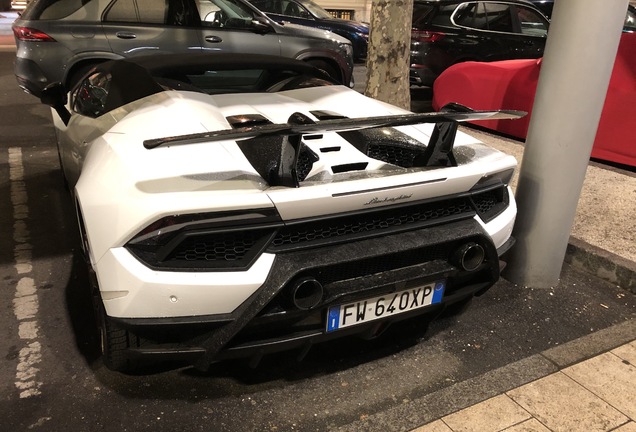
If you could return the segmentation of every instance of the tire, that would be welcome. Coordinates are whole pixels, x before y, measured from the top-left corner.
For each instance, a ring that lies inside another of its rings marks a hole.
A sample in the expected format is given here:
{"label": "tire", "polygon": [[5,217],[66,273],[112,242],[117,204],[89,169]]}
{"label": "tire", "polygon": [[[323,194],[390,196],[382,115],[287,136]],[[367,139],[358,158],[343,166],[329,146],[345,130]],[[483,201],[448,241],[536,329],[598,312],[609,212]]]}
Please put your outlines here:
{"label": "tire", "polygon": [[66,90],[68,91],[72,90],[75,86],[93,67],[99,63],[98,61],[96,62],[92,62],[83,64],[71,70],[66,80],[65,85]]}
{"label": "tire", "polygon": [[136,335],[120,326],[109,318],[106,314],[103,305],[100,301],[99,308],[99,323],[100,343],[103,363],[110,370],[126,373],[130,373],[138,370],[138,363],[128,357],[126,352],[129,348],[139,346],[139,339]]}
{"label": "tire", "polygon": [[324,60],[315,59],[313,60],[308,60],[308,63],[317,68],[328,74],[331,78],[340,83],[342,82],[342,77],[340,73],[336,69],[336,68]]}
{"label": "tire", "polygon": [[138,363],[128,358],[126,351],[132,347],[138,347],[140,344],[140,340],[136,335],[122,327],[112,320],[106,313],[101,296],[98,282],[96,274],[90,262],[90,253],[81,212],[78,207],[78,220],[82,253],[87,269],[96,324],[99,330],[100,348],[103,363],[108,369],[124,373],[130,373],[138,370]]}

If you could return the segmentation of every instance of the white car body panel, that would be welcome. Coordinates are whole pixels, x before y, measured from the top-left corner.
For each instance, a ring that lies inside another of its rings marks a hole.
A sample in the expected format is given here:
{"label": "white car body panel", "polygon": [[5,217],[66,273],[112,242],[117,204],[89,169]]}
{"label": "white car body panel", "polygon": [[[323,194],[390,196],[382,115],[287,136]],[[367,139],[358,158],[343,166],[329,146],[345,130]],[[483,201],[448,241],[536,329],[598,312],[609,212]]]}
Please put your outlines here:
{"label": "white car body panel", "polygon": [[261,286],[269,272],[275,257],[271,254],[262,254],[249,270],[242,272],[183,272],[155,271],[143,265],[124,248],[113,248],[95,265],[97,273],[105,308],[109,316],[120,317],[155,318],[200,316],[231,313]]}

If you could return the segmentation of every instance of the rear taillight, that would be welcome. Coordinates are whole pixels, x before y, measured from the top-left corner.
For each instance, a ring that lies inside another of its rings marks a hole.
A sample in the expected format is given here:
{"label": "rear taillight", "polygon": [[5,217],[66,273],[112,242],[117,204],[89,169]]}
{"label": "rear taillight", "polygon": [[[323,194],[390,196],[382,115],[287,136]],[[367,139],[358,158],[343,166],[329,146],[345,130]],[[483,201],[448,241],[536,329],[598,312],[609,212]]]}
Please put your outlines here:
{"label": "rear taillight", "polygon": [[421,30],[412,30],[411,35],[411,40],[413,41],[429,43],[433,43],[442,39],[445,37],[445,34],[441,32],[437,32]]}
{"label": "rear taillight", "polygon": [[23,41],[42,42],[55,42],[55,39],[43,32],[33,28],[17,26],[12,27],[16,39]]}

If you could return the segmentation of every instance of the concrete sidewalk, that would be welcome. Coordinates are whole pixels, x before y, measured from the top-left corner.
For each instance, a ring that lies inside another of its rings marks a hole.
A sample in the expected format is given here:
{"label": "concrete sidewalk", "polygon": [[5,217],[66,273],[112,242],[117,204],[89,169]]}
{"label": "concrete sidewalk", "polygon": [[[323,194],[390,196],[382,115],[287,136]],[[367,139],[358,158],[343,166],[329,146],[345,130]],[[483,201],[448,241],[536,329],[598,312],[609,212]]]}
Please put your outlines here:
{"label": "concrete sidewalk", "polygon": [[414,432],[498,432],[601,431],[636,432],[636,342],[632,342],[529,383],[454,413],[414,430]]}

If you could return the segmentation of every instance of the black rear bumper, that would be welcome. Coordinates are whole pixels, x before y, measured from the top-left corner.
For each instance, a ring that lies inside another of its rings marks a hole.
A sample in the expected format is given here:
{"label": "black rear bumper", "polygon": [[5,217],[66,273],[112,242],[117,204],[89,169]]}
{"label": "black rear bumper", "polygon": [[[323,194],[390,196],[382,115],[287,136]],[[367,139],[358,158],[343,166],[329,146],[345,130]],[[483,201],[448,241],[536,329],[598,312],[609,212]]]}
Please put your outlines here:
{"label": "black rear bumper", "polygon": [[49,82],[44,73],[37,63],[32,60],[19,57],[16,57],[15,64],[15,75],[19,86],[25,91],[37,97],[40,97],[42,90]]}
{"label": "black rear bumper", "polygon": [[[418,316],[425,320],[431,320],[451,304],[483,293],[499,279],[499,254],[489,237],[473,217],[461,220],[407,232],[342,244],[278,254],[268,278],[261,288],[231,314],[177,319],[113,319],[121,326],[138,335],[143,342],[140,346],[128,348],[127,355],[137,360],[162,358],[185,360],[204,370],[214,361],[236,358],[251,358],[256,363],[263,354],[293,349],[306,352],[312,345],[341,337],[355,335],[370,337],[391,323]],[[325,329],[326,316],[329,306],[355,301],[398,291],[407,284],[425,284],[441,279],[446,280],[446,290],[441,303],[329,333]],[[319,305],[309,310],[297,310],[289,300],[290,285],[299,278],[308,276],[320,281],[324,288],[324,295]],[[463,270],[452,260],[456,249],[469,242],[479,244],[485,251],[485,261],[474,271]]]}

